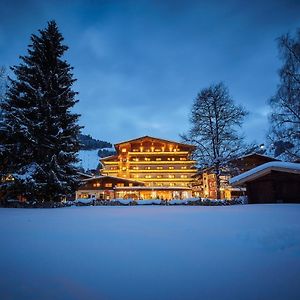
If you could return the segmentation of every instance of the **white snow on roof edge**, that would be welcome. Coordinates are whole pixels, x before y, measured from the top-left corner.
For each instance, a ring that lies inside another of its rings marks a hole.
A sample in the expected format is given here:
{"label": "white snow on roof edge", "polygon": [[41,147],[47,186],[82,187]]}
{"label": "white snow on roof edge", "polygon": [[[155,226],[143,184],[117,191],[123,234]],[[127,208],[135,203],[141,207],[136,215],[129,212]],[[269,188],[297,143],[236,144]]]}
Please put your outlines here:
{"label": "white snow on roof edge", "polygon": [[241,174],[230,179],[229,183],[234,186],[243,184],[248,181],[252,181],[253,180],[269,173],[272,171],[277,171],[300,174],[300,164],[298,163],[285,162],[277,161],[272,161],[274,162],[269,162],[261,165]]}

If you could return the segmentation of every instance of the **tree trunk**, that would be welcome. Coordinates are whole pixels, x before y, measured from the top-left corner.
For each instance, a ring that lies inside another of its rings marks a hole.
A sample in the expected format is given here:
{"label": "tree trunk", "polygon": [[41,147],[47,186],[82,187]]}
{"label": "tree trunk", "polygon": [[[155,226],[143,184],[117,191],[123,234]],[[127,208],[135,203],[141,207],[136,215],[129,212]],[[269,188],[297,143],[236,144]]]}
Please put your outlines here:
{"label": "tree trunk", "polygon": [[220,184],[220,166],[218,162],[215,167],[216,183],[216,193],[217,195],[216,194],[218,201],[221,197]]}

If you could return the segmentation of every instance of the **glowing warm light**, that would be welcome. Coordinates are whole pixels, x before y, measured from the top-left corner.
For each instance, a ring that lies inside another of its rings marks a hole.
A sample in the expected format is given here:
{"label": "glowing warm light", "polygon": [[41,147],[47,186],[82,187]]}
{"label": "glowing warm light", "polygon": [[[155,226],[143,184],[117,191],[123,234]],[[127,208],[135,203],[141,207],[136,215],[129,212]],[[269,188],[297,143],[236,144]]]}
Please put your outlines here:
{"label": "glowing warm light", "polygon": [[192,180],[191,175],[195,174],[198,170],[190,168],[197,162],[193,160],[189,160],[190,151],[186,149],[194,149],[190,146],[185,147],[181,144],[161,142],[158,138],[156,142],[153,138],[150,144],[147,139],[140,142],[141,143],[131,142],[133,143],[128,142],[117,149],[116,161],[102,161],[104,168],[101,173],[103,174],[107,173],[119,177],[138,179],[146,185],[149,186],[188,187],[188,186]]}
{"label": "glowing warm light", "polygon": [[[130,161],[131,164],[154,164],[158,165],[163,164],[170,164],[170,162],[168,161],[142,161],[138,162],[134,161]],[[195,164],[196,162],[197,161],[190,160],[188,161],[172,161],[171,164]]]}
{"label": "glowing warm light", "polygon": [[192,169],[186,169],[183,171],[179,169],[170,169],[172,170],[164,169],[151,169],[149,166],[148,169],[130,170],[130,172],[135,173],[145,173],[143,172],[152,173],[175,173],[196,173],[197,171],[198,170]]}
{"label": "glowing warm light", "polygon": [[143,155],[147,154],[148,155],[177,155],[175,156],[182,155],[187,155],[190,153],[187,151],[179,151],[181,152],[177,151],[176,153],[169,151],[163,152],[165,151],[160,151],[150,152],[150,150],[146,151],[134,152],[128,152],[129,155]]}
{"label": "glowing warm light", "polygon": [[192,179],[190,178],[155,178],[155,180],[152,178],[142,178],[141,181],[161,181],[163,182],[176,181],[180,182],[185,181],[192,181]]}

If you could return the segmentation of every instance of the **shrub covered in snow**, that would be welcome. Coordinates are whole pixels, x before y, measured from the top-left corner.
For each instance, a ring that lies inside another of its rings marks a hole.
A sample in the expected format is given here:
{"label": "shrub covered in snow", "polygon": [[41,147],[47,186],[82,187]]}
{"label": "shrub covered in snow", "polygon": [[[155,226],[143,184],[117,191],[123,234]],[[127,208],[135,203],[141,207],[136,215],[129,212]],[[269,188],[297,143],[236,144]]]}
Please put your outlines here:
{"label": "shrub covered in snow", "polygon": [[51,208],[73,206],[73,205],[78,206],[124,206],[147,205],[176,205],[199,206],[213,206],[236,205],[247,204],[247,196],[243,196],[230,200],[224,200],[226,199],[219,200],[204,198],[194,198],[165,200],[155,199],[141,199],[139,200],[118,198],[109,200],[97,200],[94,198],[80,198],[73,201],[55,202],[39,202],[35,201],[27,202],[20,202],[14,199],[7,200],[4,202],[0,203],[0,206],[4,207],[25,208]]}
{"label": "shrub covered in snow", "polygon": [[137,204],[136,201],[130,198],[129,199],[117,198],[115,199],[113,199],[109,201],[110,203],[110,205],[135,205]]}
{"label": "shrub covered in snow", "polygon": [[77,199],[73,201],[74,203],[75,204],[80,206],[81,205],[91,205],[93,204],[95,199],[93,198],[80,198],[78,199]]}
{"label": "shrub covered in snow", "polygon": [[138,200],[136,201],[138,205],[159,205],[163,204],[163,201],[159,199],[144,199],[142,200]]}

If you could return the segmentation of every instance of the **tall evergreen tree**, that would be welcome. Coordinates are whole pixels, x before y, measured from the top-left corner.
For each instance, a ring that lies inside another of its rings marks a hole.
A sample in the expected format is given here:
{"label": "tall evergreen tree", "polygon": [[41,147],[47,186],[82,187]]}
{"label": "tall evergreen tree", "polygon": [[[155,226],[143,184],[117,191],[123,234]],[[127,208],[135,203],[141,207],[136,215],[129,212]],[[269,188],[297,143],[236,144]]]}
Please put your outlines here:
{"label": "tall evergreen tree", "polygon": [[222,82],[203,89],[197,96],[193,104],[190,118],[191,128],[187,134],[183,135],[183,139],[197,146],[195,153],[196,158],[200,167],[213,167],[216,178],[217,199],[220,199],[220,182],[221,168],[231,159],[243,152],[243,139],[237,130],[242,124],[247,113],[243,107],[235,105],[229,94],[228,90]]}
{"label": "tall evergreen tree", "polygon": [[7,81],[6,83],[7,78],[6,76],[5,67],[1,66],[0,67],[0,101],[2,102],[3,99],[5,94],[6,87]]}
{"label": "tall evergreen tree", "polygon": [[276,94],[271,98],[270,103],[272,111],[270,116],[271,126],[271,133],[269,137],[271,141],[276,154],[280,153],[282,158],[289,160],[293,160],[300,159],[300,29],[299,29],[296,36],[292,37],[288,34],[280,37],[278,40],[278,44],[281,60],[283,61],[283,65],[279,71],[280,81]]}
{"label": "tall evergreen tree", "polygon": [[[4,163],[4,157],[5,149],[3,144],[4,138],[3,132],[4,132],[2,128],[3,127],[2,123],[3,119],[3,113],[1,108],[1,104],[4,100],[7,82],[7,78],[4,66],[0,67],[0,175],[1,173],[1,169],[3,169]],[[0,182],[1,180],[1,175],[0,177]]]}
{"label": "tall evergreen tree", "polygon": [[59,201],[65,196],[74,192],[79,182],[75,165],[77,161],[77,153],[79,146],[78,136],[81,128],[77,123],[79,115],[71,112],[72,108],[78,100],[74,99],[78,93],[72,90],[73,81],[72,67],[62,58],[68,47],[63,44],[63,37],[54,21],[50,21],[44,30],[39,30],[39,35],[31,35],[31,44],[28,49],[28,55],[19,57],[22,62],[17,66],[11,68],[16,78],[11,79],[5,101],[1,104],[4,114],[4,119],[2,123],[2,134],[4,134],[4,145],[7,163],[2,171],[2,176],[12,175],[14,180],[2,182],[0,189],[11,196],[24,196],[27,200],[48,201]]}

